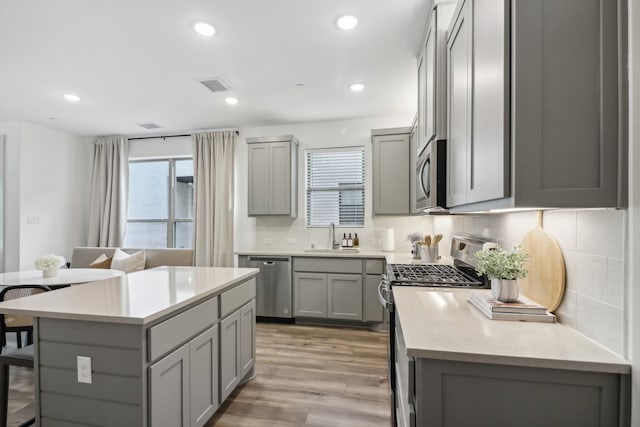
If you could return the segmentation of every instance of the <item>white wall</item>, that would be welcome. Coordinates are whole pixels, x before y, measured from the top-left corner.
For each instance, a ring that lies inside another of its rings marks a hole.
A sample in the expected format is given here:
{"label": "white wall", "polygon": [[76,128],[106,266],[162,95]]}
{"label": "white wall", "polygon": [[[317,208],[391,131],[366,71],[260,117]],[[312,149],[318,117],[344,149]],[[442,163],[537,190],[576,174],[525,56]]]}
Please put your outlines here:
{"label": "white wall", "polygon": [[[382,234],[386,227],[393,227],[395,232],[396,249],[410,251],[410,244],[405,239],[407,234],[412,231],[431,233],[431,221],[424,217],[392,217],[382,216],[372,217],[372,179],[371,174],[372,160],[370,135],[372,129],[411,126],[412,117],[386,117],[376,118],[248,128],[242,128],[236,145],[235,176],[235,247],[236,251],[258,248],[309,248],[312,243],[319,247],[328,247],[328,228],[307,228],[305,216],[305,178],[304,174],[305,150],[319,148],[354,146],[363,146],[365,150],[365,228],[346,227],[337,229],[336,233],[358,233],[361,248],[381,249]],[[298,160],[298,217],[294,219],[286,217],[248,217],[248,192],[247,149],[246,138],[276,136],[293,134],[300,142]],[[410,173],[406,170],[397,173]]]}
{"label": "white wall", "polygon": [[[5,219],[5,271],[32,269],[35,259],[47,253],[54,253],[70,258],[73,247],[86,244],[87,211],[90,176],[90,147],[80,137],[25,122],[0,123],[0,133],[7,134],[6,154]],[[28,218],[37,223],[27,223]]]}

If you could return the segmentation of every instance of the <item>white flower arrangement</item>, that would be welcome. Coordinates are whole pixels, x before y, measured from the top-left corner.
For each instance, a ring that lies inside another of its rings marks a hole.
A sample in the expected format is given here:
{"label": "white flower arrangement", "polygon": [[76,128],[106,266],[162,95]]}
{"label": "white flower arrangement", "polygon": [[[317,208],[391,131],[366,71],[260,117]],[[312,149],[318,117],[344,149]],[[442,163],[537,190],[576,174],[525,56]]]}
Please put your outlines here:
{"label": "white flower arrangement", "polygon": [[504,279],[511,280],[520,279],[526,277],[528,272],[524,267],[524,263],[528,260],[528,255],[522,252],[520,246],[515,246],[511,252],[506,251],[500,247],[485,249],[476,253],[475,256],[477,263],[476,269],[479,274],[484,275],[491,279]]}
{"label": "white flower arrangement", "polygon": [[55,268],[59,268],[64,265],[66,261],[64,257],[53,254],[49,254],[41,257],[35,261],[35,268],[39,270],[46,270]]}

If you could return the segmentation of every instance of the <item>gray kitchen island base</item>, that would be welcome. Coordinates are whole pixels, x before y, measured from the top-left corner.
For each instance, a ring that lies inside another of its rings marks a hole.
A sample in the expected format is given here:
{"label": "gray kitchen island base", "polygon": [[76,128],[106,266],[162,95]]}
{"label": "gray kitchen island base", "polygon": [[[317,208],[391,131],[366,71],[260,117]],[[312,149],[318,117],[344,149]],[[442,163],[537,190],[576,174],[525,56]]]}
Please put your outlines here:
{"label": "gray kitchen island base", "polygon": [[229,269],[174,267],[163,267],[155,271],[149,270],[109,281],[92,283],[80,289],[70,288],[43,294],[41,299],[29,298],[3,305],[2,310],[34,315],[34,364],[36,420],[39,426],[151,426],[156,427],[203,426],[238,385],[253,377],[255,360],[255,269]]}

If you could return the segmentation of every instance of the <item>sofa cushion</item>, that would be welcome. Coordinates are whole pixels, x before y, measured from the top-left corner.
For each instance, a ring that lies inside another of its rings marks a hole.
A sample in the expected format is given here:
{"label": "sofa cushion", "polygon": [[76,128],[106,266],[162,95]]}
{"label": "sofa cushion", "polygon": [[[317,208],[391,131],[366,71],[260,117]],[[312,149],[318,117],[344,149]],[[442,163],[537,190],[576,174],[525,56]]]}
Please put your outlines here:
{"label": "sofa cushion", "polygon": [[133,254],[129,254],[117,248],[112,258],[111,269],[123,271],[127,273],[144,270],[145,266],[146,259],[144,250],[141,250]]}
{"label": "sofa cushion", "polygon": [[108,257],[103,253],[90,264],[89,267],[92,268],[110,269],[111,268],[112,258],[114,257],[110,256]]}

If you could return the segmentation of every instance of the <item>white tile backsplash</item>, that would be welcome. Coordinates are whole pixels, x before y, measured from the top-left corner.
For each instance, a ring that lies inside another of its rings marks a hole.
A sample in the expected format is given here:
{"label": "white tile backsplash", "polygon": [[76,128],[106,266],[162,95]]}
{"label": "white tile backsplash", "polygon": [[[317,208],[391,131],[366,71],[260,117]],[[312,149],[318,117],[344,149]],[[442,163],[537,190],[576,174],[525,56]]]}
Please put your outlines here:
{"label": "white tile backsplash", "polygon": [[623,259],[608,258],[607,279],[608,290],[607,301],[608,303],[620,309],[625,309],[625,283],[624,279],[625,275],[625,264]]}
{"label": "white tile backsplash", "polygon": [[624,355],[624,338],[626,335],[623,310],[609,305],[598,300],[593,299],[585,295],[577,293],[577,320],[575,328],[599,343],[620,355]]}
{"label": "white tile backsplash", "polygon": [[577,245],[576,249],[581,252],[595,254],[619,259],[623,259],[624,255],[626,220],[626,211],[609,209],[607,210],[591,210],[577,211]]}
{"label": "white tile backsplash", "polygon": [[[543,228],[555,238],[562,250],[566,268],[567,287],[563,301],[557,312],[559,321],[579,331],[613,351],[624,356],[626,338],[624,315],[626,309],[625,298],[627,290],[624,274],[627,210],[604,209],[600,210],[553,210],[543,212]],[[452,234],[462,232],[496,238],[501,246],[508,248],[520,243],[526,233],[536,226],[538,213],[534,211],[497,214],[477,215],[467,215],[453,223],[459,228],[451,230]]]}
{"label": "white tile backsplash", "polygon": [[572,211],[559,210],[555,211],[547,211],[544,213],[543,228],[553,236],[557,241],[561,248],[569,250],[576,250],[577,244],[577,211]]}

